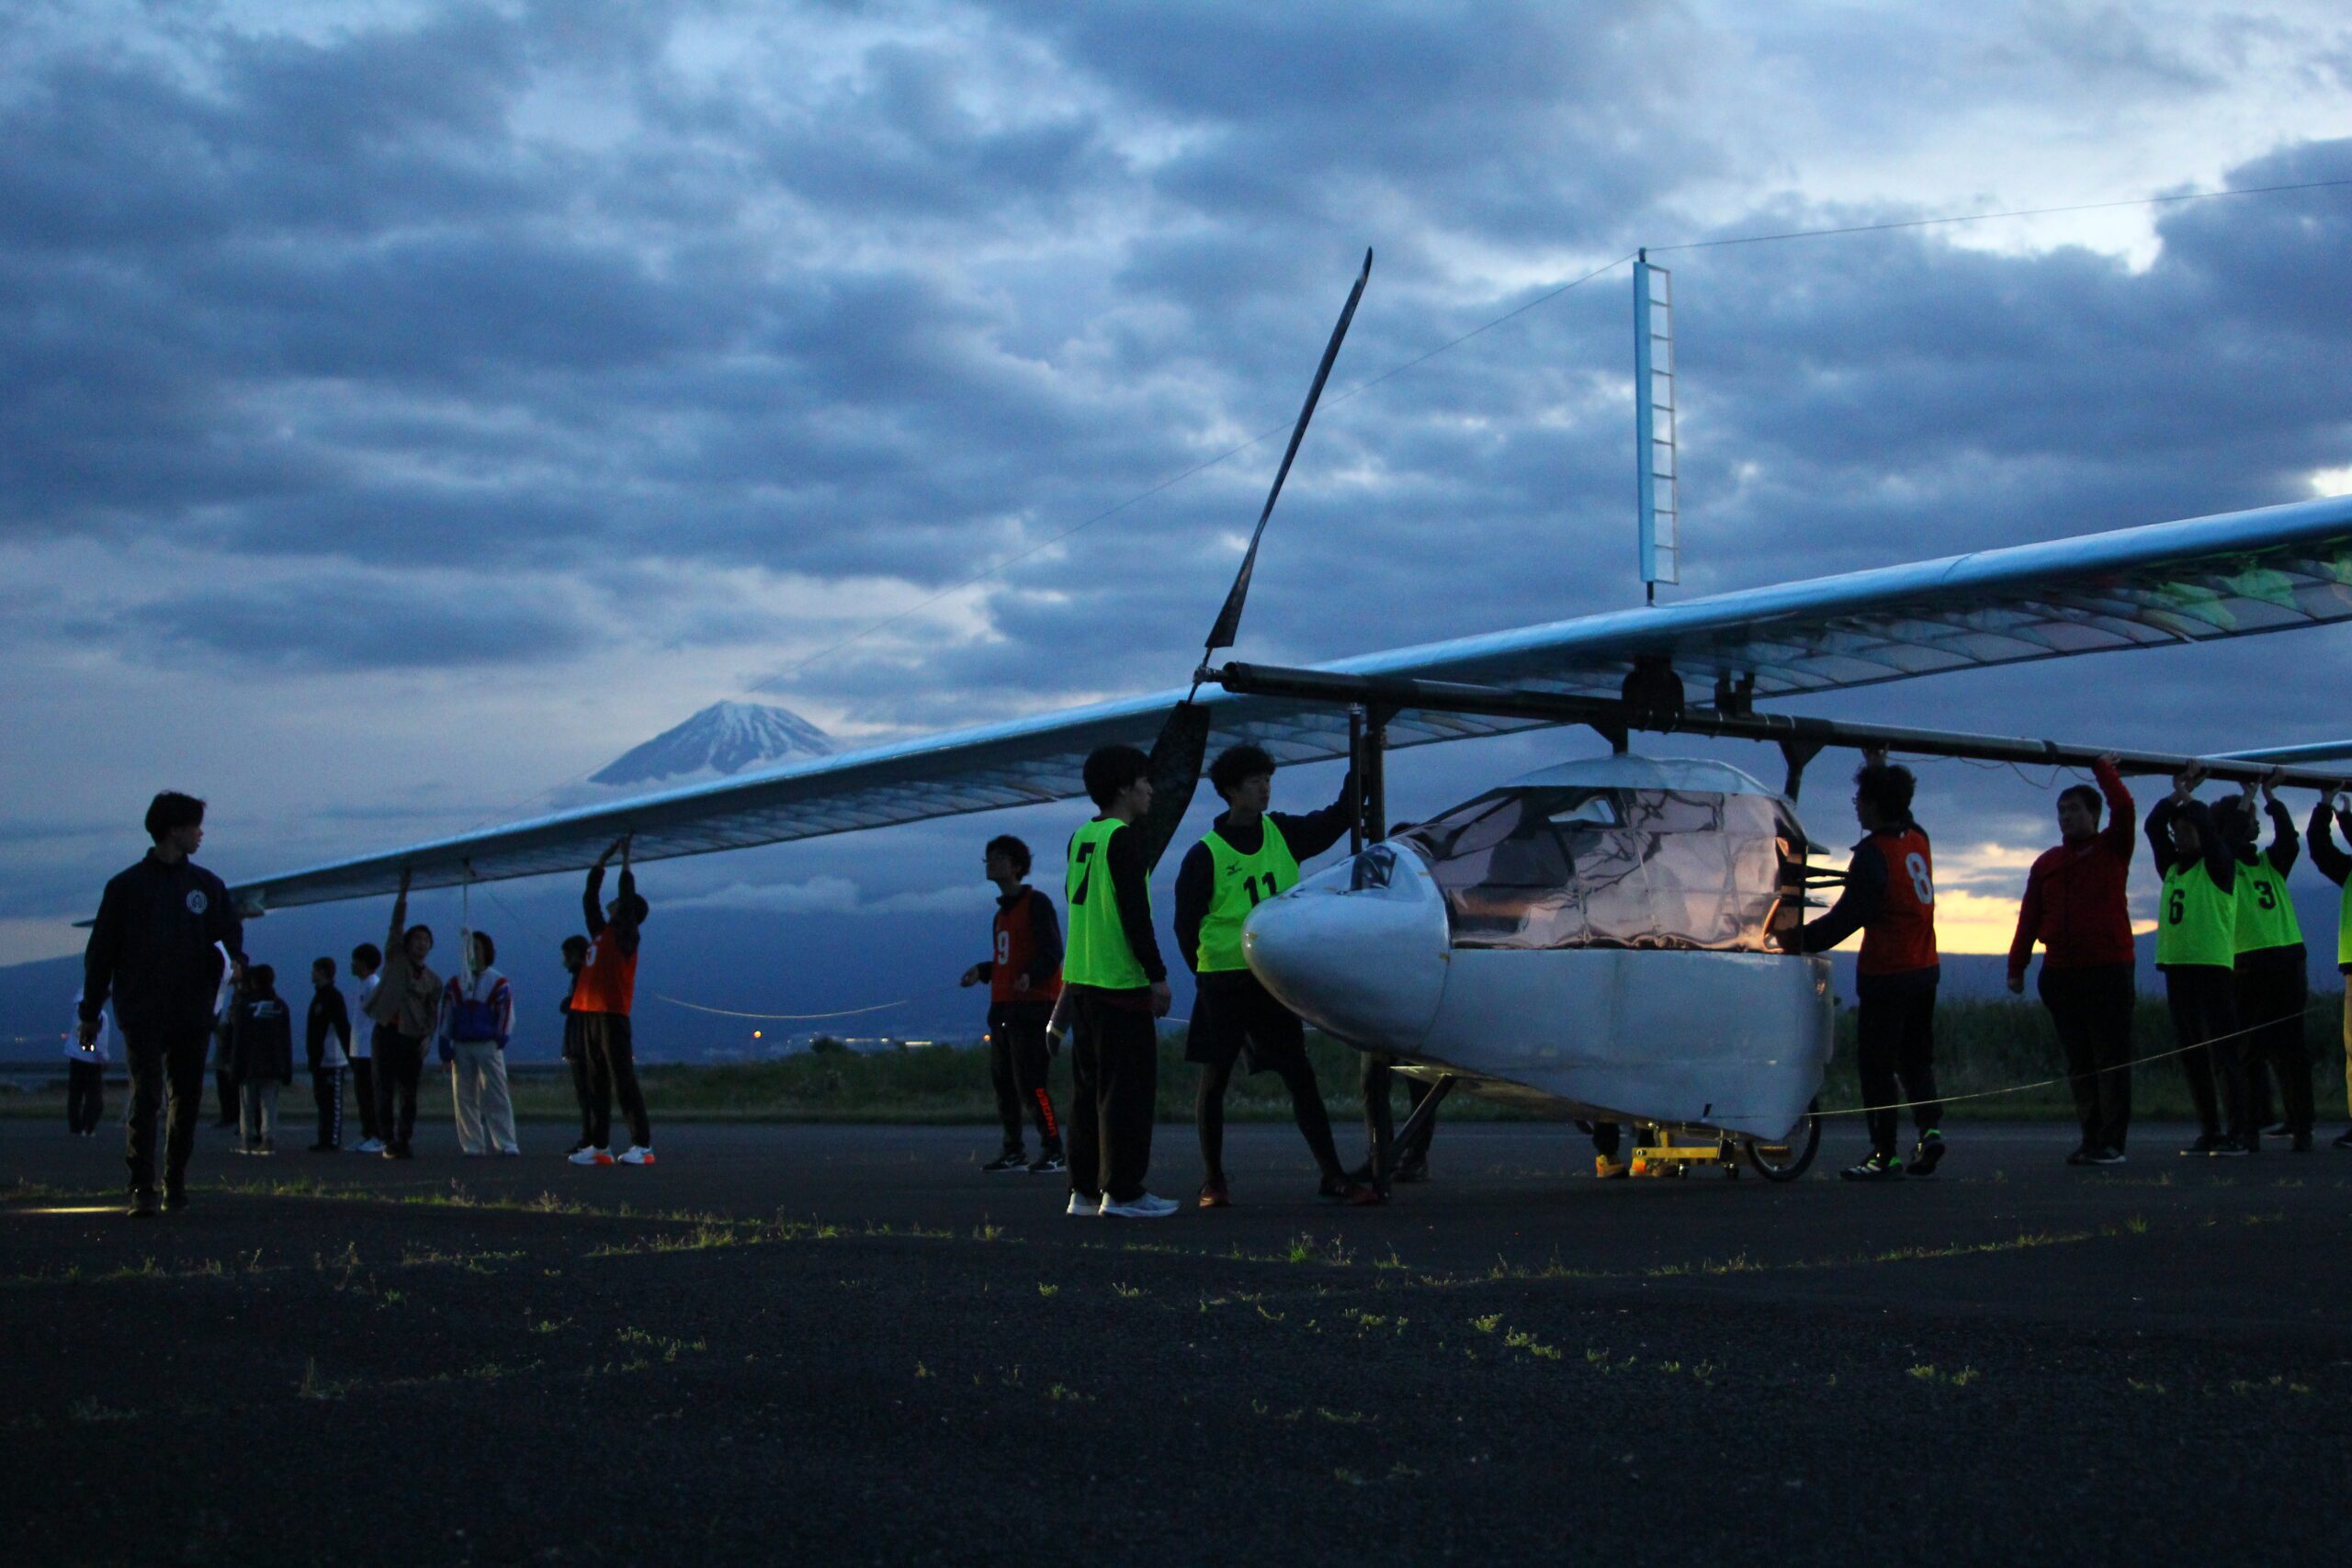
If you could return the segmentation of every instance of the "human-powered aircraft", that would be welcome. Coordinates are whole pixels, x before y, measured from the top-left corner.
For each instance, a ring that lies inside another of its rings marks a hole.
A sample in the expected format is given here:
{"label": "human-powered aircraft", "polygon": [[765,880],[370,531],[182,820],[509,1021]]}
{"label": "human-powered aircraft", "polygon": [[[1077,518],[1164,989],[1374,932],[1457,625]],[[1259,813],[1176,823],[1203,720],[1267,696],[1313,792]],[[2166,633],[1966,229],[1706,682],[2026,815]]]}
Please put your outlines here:
{"label": "human-powered aircraft", "polygon": [[[639,863],[1080,797],[1084,757],[1113,741],[1151,748],[1157,790],[1146,833],[1157,854],[1185,813],[1207,748],[1254,741],[1283,763],[1352,759],[1361,790],[1351,857],[1253,911],[1244,939],[1251,969],[1311,1023],[1426,1078],[1563,1108],[1572,1115],[1696,1131],[1713,1158],[1744,1155],[1769,1177],[1801,1174],[1819,1137],[1815,1107],[1831,1043],[1827,960],[1785,953],[1775,938],[1824,880],[1796,807],[1805,764],[1831,745],[2014,762],[2084,765],[2109,747],[1816,719],[1758,705],[1955,671],[2297,630],[2352,619],[2352,495],[2081,536],[1470,637],[1295,669],[1214,660],[1235,642],[1260,543],[1370,274],[1367,252],[1191,687],[909,739],[263,877],[232,889],[247,913],[391,892],[582,870],[624,833]],[[1518,779],[1391,838],[1381,761],[1388,750],[1559,725],[1590,727],[1610,753]],[[1631,738],[1644,732],[1749,739],[1776,749],[1785,773],[1777,790],[1728,765],[1632,755]],[[2340,775],[2295,765],[2345,750],[2306,747],[2203,760],[2212,776],[2332,787]],[[2170,773],[2198,758],[2124,750],[2126,773]]]}

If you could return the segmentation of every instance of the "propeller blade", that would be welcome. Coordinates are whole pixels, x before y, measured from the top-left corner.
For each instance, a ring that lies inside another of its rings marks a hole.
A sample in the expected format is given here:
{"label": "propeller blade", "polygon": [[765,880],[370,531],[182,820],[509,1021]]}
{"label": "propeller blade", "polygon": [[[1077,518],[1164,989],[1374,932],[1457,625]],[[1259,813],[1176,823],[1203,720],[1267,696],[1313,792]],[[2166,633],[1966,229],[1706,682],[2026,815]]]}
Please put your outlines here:
{"label": "propeller blade", "polygon": [[1373,251],[1368,248],[1361,269],[1326,348],[1239,569],[1206,642],[1204,660],[1217,649],[1233,646],[1254,570],[1260,543],[1364,289],[1373,259]]}

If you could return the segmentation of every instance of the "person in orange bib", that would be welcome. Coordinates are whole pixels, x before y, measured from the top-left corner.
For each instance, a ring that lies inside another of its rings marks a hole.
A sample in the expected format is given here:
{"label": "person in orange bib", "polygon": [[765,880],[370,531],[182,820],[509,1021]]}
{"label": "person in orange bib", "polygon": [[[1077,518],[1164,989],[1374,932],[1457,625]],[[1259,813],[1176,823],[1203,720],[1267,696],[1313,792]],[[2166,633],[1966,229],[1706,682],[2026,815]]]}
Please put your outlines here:
{"label": "person in orange bib", "polygon": [[[571,1156],[571,1163],[586,1166],[654,1165],[646,1104],[634,1067],[631,1014],[641,925],[650,910],[646,900],[638,894],[628,862],[628,836],[607,847],[587,874],[582,905],[591,942],[588,960],[576,980],[570,1013],[579,1021],[589,1074],[589,1145]],[[616,1156],[609,1149],[612,1100],[616,1095],[629,1123],[632,1144]],[[609,904],[599,903],[605,865],[616,851],[622,858],[616,896]]]}
{"label": "person in orange bib", "polygon": [[[1001,893],[992,925],[990,957],[965,970],[959,984],[967,987],[985,983],[991,988],[988,1021],[991,1075],[1003,1132],[1003,1144],[998,1157],[981,1168],[989,1172],[1057,1173],[1065,1169],[1061,1133],[1048,1087],[1050,1055],[1046,1030],[1061,990],[1063,943],[1054,905],[1047,896],[1026,884],[1033,854],[1023,840],[1006,834],[989,840],[984,852],[984,872]],[[1023,1132],[1024,1113],[1036,1125],[1042,1150],[1035,1162],[1027,1160]]]}
{"label": "person in orange bib", "polygon": [[1897,1152],[1899,1109],[1908,1101],[1919,1134],[1908,1168],[1912,1175],[1930,1175],[1945,1153],[1933,1067],[1933,1019],[1940,970],[1935,932],[1932,852],[1928,836],[1910,815],[1917,783],[1912,773],[1873,750],[1855,775],[1854,811],[1866,837],[1855,846],[1844,891],[1833,908],[1797,933],[1800,952],[1825,953],[1860,930],[1863,939],[1857,968],[1858,1070],[1872,1150],[1867,1158],[1839,1174],[1849,1181],[1900,1179],[1906,1168]]}

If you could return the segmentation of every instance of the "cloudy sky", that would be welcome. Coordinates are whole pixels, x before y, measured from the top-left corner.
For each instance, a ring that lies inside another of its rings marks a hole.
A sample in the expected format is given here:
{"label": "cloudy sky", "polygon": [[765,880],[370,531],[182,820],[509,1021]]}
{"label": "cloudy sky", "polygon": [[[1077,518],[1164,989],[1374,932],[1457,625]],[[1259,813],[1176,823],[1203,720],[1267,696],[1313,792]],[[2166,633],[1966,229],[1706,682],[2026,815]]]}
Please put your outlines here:
{"label": "cloudy sky", "polygon": [[[0,62],[0,964],[68,953],[103,875],[137,854],[143,801],[167,783],[212,798],[213,864],[246,875],[508,818],[717,698],[780,701],[842,737],[886,737],[1172,683],[1188,669],[1281,449],[1277,439],[1145,492],[1290,418],[1363,248],[1380,259],[1261,564],[1243,655],[1301,660],[1623,606],[1634,599],[1628,276],[1622,266],[1359,393],[1371,379],[1644,244],[2352,177],[2352,28],[2338,5],[1989,4],[1984,6],[1341,5],[51,4],[25,0]],[[1687,567],[1679,595],[2352,490],[2352,186],[1678,253]],[[2322,631],[2227,650],[2144,654],[1869,692],[1821,711],[2199,749],[2278,743],[2352,731],[2329,704],[2352,641]],[[674,867],[671,896],[788,908],[931,909],[968,882],[966,823]],[[2046,829],[2046,781],[1938,765],[1922,807],[1945,850],[1950,938],[1983,945]],[[1399,774],[1400,815],[1590,743],[1565,735],[1422,755]]]}

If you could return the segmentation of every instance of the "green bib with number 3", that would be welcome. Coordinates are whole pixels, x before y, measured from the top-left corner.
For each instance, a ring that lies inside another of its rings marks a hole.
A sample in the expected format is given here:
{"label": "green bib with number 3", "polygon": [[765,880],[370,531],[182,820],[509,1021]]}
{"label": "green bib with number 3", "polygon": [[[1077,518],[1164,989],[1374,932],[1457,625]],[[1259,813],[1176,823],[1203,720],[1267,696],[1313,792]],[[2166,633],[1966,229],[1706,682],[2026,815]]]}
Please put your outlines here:
{"label": "green bib with number 3", "polygon": [[1246,970],[1241,931],[1251,908],[1297,885],[1300,867],[1272,817],[1261,818],[1263,839],[1257,852],[1244,856],[1213,829],[1203,839],[1212,859],[1213,887],[1209,907],[1201,925],[1198,942],[1198,972],[1204,974]]}
{"label": "green bib with number 3", "polygon": [[2160,966],[2198,966],[2233,967],[2236,952],[2237,912],[2235,897],[2218,887],[2201,859],[2177,866],[2164,876],[2158,912],[2157,962]]}
{"label": "green bib with number 3", "polygon": [[1066,885],[1069,925],[1063,966],[1064,984],[1121,990],[1142,988],[1149,983],[1121,923],[1108,856],[1111,839],[1128,825],[1117,818],[1099,818],[1081,826],[1069,841]]}
{"label": "green bib with number 3", "polygon": [[2303,939],[2296,911],[2287,891],[2284,877],[2265,855],[2253,865],[2240,864],[2236,875],[2236,908],[2235,947],[2238,954],[2302,945]]}

